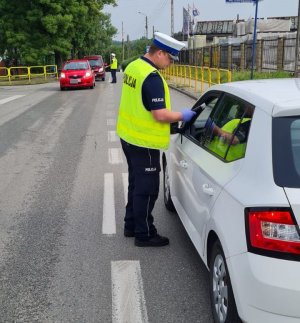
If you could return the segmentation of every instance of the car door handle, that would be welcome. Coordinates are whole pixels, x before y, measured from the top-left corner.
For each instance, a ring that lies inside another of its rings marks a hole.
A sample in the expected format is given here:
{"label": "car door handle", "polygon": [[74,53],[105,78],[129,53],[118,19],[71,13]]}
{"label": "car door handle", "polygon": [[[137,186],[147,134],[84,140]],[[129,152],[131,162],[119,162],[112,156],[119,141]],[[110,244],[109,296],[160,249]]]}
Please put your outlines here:
{"label": "car door handle", "polygon": [[187,162],[185,160],[181,160],[179,163],[181,167],[186,169],[188,166]]}
{"label": "car door handle", "polygon": [[208,185],[210,184],[203,184],[202,186],[203,192],[211,196],[214,195],[214,190],[213,188]]}

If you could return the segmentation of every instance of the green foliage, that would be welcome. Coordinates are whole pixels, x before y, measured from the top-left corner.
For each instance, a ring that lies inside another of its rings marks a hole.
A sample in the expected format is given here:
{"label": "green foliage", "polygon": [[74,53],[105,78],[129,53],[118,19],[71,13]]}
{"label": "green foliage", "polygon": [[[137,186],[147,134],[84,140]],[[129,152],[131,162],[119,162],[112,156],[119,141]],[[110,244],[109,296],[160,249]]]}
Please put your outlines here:
{"label": "green foliage", "polygon": [[113,42],[111,46],[110,45],[104,53],[105,61],[109,62],[110,57],[109,57],[111,52],[115,53],[117,57],[121,67],[124,71],[124,66],[127,66],[128,63],[126,63],[129,59],[129,62],[143,55],[144,55],[147,46],[151,45],[151,40],[144,37],[140,39],[132,41],[127,41],[122,44],[122,42]]}
{"label": "green foliage", "polygon": [[[253,75],[253,79],[261,79],[280,78],[287,78],[294,77],[293,74],[294,73],[283,71],[271,71],[269,72],[254,72]],[[247,70],[243,71],[236,71],[232,72],[232,81],[236,81],[247,80],[251,79],[251,71]]]}
{"label": "green foliage", "polygon": [[111,44],[111,39],[117,30],[111,25],[110,16],[101,11],[106,4],[116,5],[116,0],[37,0],[33,1],[27,0],[0,0],[0,55],[6,58],[10,63],[10,65],[30,65],[43,64],[47,61],[49,56],[55,56],[56,62],[60,67],[63,60],[67,58],[79,58],[85,55],[93,53],[98,53]]}
{"label": "green foliage", "polygon": [[136,56],[136,55],[140,56],[144,54],[146,51],[146,47],[150,45],[151,44],[151,40],[145,38],[141,38],[141,39],[133,41],[129,44],[127,45],[131,48],[130,49],[129,53],[130,51],[131,56]]}
{"label": "green foliage", "polygon": [[129,58],[128,59],[123,61],[121,65],[122,70],[124,71],[128,64],[136,59],[140,57],[140,55],[136,56]]}

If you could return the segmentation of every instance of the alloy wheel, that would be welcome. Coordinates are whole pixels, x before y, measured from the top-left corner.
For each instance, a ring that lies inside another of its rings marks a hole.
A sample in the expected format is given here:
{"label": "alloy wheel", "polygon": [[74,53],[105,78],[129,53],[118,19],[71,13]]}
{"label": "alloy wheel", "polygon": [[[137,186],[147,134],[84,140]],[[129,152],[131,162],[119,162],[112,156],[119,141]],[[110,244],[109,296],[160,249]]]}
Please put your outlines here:
{"label": "alloy wheel", "polygon": [[227,315],[228,307],[228,296],[227,275],[225,262],[221,254],[218,254],[214,260],[213,269],[212,286],[213,290],[214,302],[215,311],[219,319],[219,323],[224,323],[226,319]]}

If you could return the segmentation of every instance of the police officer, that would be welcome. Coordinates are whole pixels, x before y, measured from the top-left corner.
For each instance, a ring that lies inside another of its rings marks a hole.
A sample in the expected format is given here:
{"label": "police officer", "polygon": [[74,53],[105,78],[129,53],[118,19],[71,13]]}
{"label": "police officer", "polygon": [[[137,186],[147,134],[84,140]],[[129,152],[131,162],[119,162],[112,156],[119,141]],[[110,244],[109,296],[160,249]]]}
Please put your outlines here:
{"label": "police officer", "polygon": [[110,64],[111,74],[112,79],[111,83],[116,83],[117,81],[116,77],[117,65],[118,64],[117,61],[116,55],[113,53],[111,53],[111,66]]}
{"label": "police officer", "polygon": [[187,108],[179,112],[171,112],[170,96],[168,86],[159,70],[167,68],[174,60],[178,60],[179,51],[186,45],[169,36],[156,31],[153,42],[149,49],[148,53],[132,62],[126,68],[124,74],[117,126],[117,132],[121,140],[122,148],[128,162],[128,202],[126,206],[124,234],[127,237],[135,237],[135,245],[141,247],[151,246],[155,247],[169,245],[169,239],[158,234],[154,222],[152,211],[159,193],[160,149],[168,149],[170,137],[170,123],[182,120],[189,121],[196,113]]}

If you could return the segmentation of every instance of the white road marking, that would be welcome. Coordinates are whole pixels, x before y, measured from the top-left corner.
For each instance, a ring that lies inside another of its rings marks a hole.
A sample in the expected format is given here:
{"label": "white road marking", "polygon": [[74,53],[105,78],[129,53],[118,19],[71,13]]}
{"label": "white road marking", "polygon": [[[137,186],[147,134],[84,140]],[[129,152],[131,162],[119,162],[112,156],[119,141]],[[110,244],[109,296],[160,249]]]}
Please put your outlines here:
{"label": "white road marking", "polygon": [[108,141],[111,142],[115,142],[119,140],[119,138],[116,133],[116,131],[108,131]]}
{"label": "white road marking", "polygon": [[122,177],[124,192],[124,197],[125,205],[127,204],[128,192],[128,173],[122,173]]}
{"label": "white road marking", "polygon": [[143,284],[141,273],[140,262],[138,261],[112,261],[111,264],[112,286],[112,323],[148,323],[148,318],[145,299],[144,295]]}
{"label": "white road marking", "polygon": [[35,122],[34,123],[34,124],[27,128],[29,129],[27,130],[34,131],[39,128],[42,123],[42,121],[43,120],[39,119]]}
{"label": "white road marking", "polygon": [[103,209],[103,216],[102,229],[102,233],[107,235],[112,234],[116,234],[115,208],[114,195],[114,178],[113,173],[105,173],[104,176],[104,188]]}
{"label": "white road marking", "polygon": [[0,105],[4,104],[11,101],[22,97],[26,95],[16,95],[3,99],[0,100]]}
{"label": "white road marking", "polygon": [[107,119],[107,125],[110,126],[115,126],[116,124],[116,119]]}
{"label": "white road marking", "polygon": [[108,151],[109,163],[112,164],[119,164],[123,163],[122,154],[122,152],[120,148],[110,148]]}

